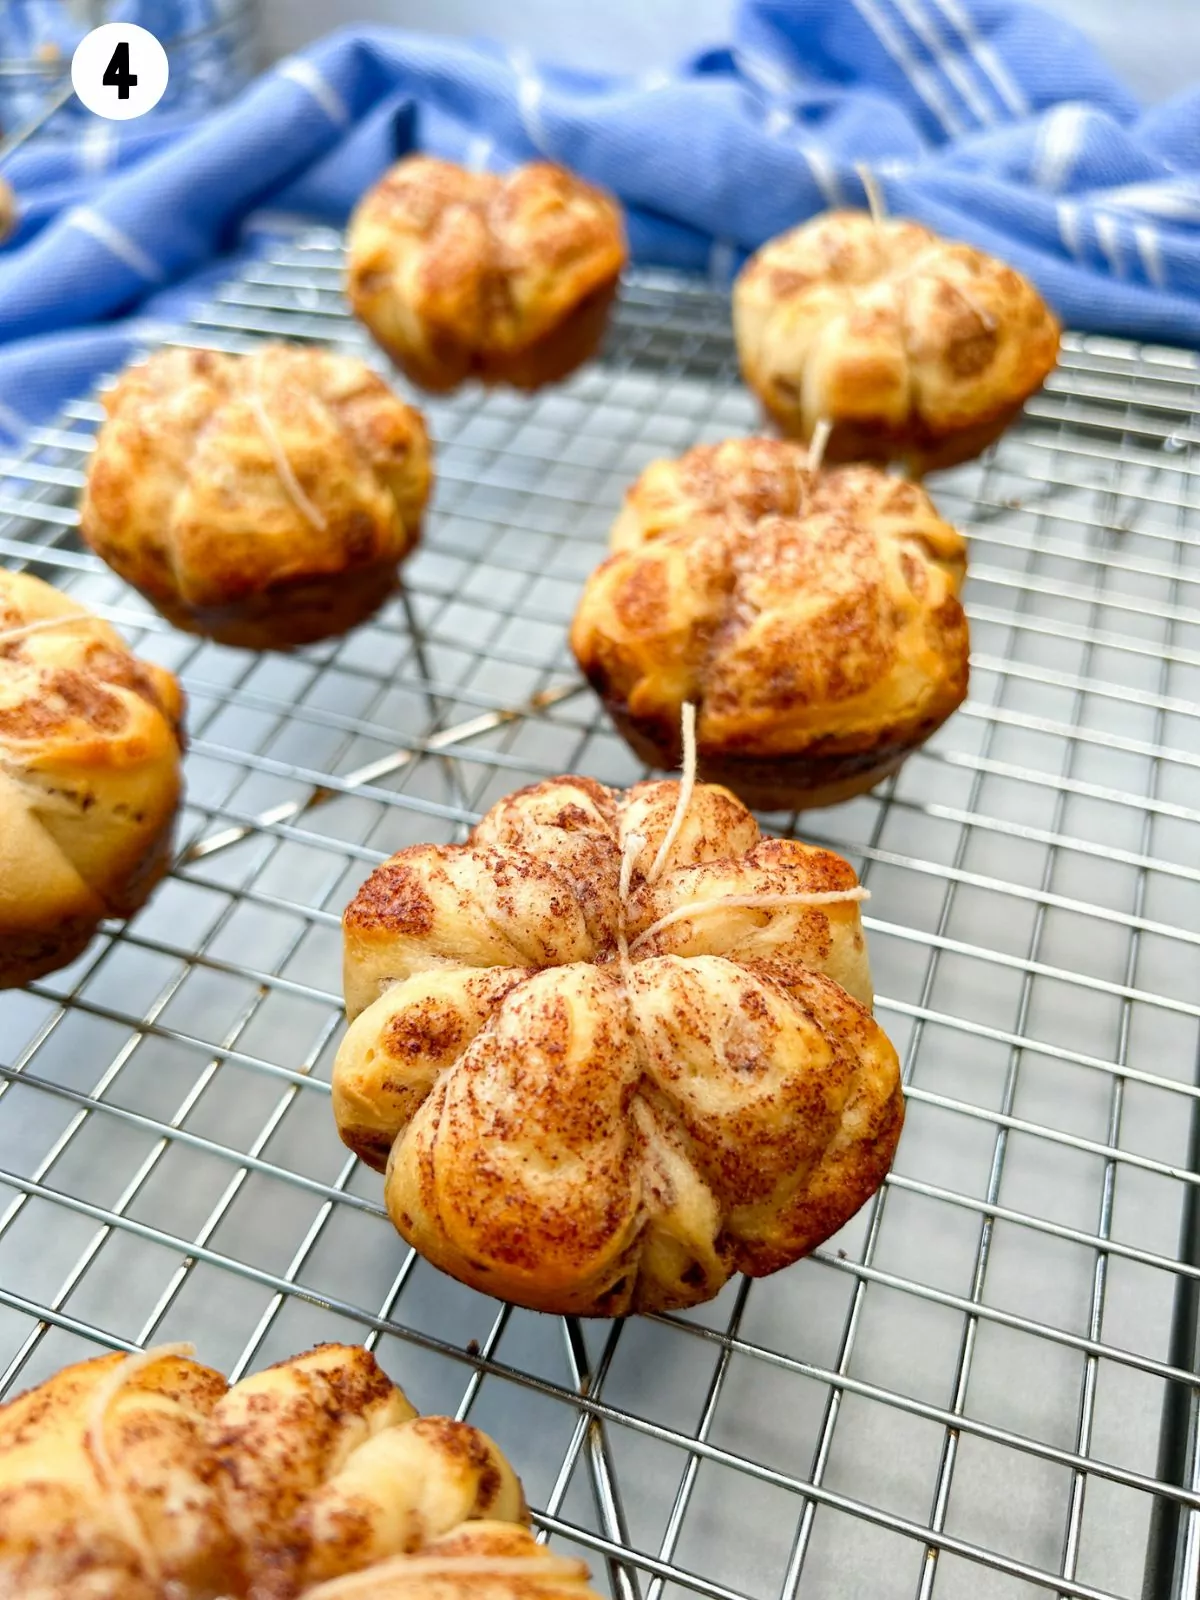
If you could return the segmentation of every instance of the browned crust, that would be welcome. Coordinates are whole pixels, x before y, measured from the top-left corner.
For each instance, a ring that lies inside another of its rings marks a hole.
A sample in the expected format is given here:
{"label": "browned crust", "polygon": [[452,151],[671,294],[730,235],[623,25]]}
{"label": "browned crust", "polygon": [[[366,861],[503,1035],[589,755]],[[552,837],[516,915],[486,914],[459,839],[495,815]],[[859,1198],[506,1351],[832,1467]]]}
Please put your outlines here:
{"label": "browned crust", "polygon": [[807,440],[821,418],[835,425],[826,460],[902,460],[914,476],[968,459],[989,445],[1049,375],[1057,360],[1061,327],[1033,284],[1002,260],[910,221],[845,210],[825,212],[765,243],[745,265],[733,289],[733,314],[739,361],[747,382],[784,433]]}
{"label": "browned crust", "polygon": [[[922,737],[878,745],[862,751],[775,757],[759,757],[698,751],[697,768],[700,780],[729,788],[750,808],[759,811],[800,811],[836,805],[871,790],[899,769],[906,758],[924,742]],[[649,725],[640,724],[631,717],[626,706],[602,696],[611,721],[637,755],[652,768],[669,771],[680,766],[679,738],[664,740]]]}
{"label": "browned crust", "polygon": [[99,924],[97,919],[84,915],[61,920],[53,929],[41,930],[22,929],[8,932],[0,930],[0,989],[22,987],[35,980],[71,964],[88,946]]}
{"label": "browned crust", "polygon": [[923,487],[863,464],[810,472],[803,447],[786,439],[748,438],[695,447],[677,459],[651,462],[630,489],[611,536],[614,553],[587,578],[569,638],[577,661],[623,735],[648,764],[668,769],[681,764],[680,720],[684,701],[696,706],[699,773],[760,809],[803,809],[836,803],[868,789],[897,768],[963,701],[969,682],[969,635],[959,595],[966,571],[966,540],[941,518]]}
{"label": "browned crust", "polygon": [[114,569],[142,593],[177,628],[234,648],[262,651],[289,651],[328,638],[339,637],[372,617],[397,589],[399,570],[396,562],[387,562],[324,577],[277,584],[242,601],[218,607],[190,607],[163,591],[151,592],[113,562]]}
{"label": "browned crust", "polygon": [[377,343],[410,381],[431,393],[449,393],[470,377],[490,387],[507,385],[528,393],[565,378],[598,352],[606,333],[609,313],[619,287],[619,273],[583,299],[554,327],[521,348],[509,351],[475,350],[446,338],[438,343],[438,363],[423,362],[418,354],[389,341],[375,328],[370,329]]}
{"label": "browned crust", "polygon": [[76,959],[103,918],[129,916],[140,907],[169,866],[181,788],[183,693],[167,670],[135,658],[113,628],[31,575],[0,572],[0,631],[10,634],[0,646],[0,987],[19,985]]}
{"label": "browned crust", "polygon": [[175,833],[178,816],[177,810],[167,820],[155,836],[135,871],[125,884],[110,891],[107,910],[109,917],[128,919],[143,907],[158,884],[169,872],[174,856]]}
{"label": "browned crust", "polygon": [[805,1256],[816,1250],[843,1227],[881,1187],[891,1168],[903,1129],[905,1117],[905,1097],[898,1073],[889,1097],[873,1108],[868,1135],[857,1145],[854,1158],[840,1166],[836,1194],[809,1192],[803,1197],[809,1226],[794,1237],[787,1253],[760,1250],[738,1264],[749,1277],[764,1277],[791,1264],[796,1248]]}
{"label": "browned crust", "polygon": [[[0,989],[20,987],[71,964],[87,947],[103,918],[84,915],[59,919],[51,928],[0,930]],[[113,887],[104,916],[128,920],[140,910],[169,870],[173,859],[177,812],[171,814],[148,845],[147,852],[131,877],[124,884]]]}
{"label": "browned crust", "polygon": [[[840,421],[831,429],[823,460],[830,466],[860,461],[884,463],[899,461],[910,478],[920,478],[931,472],[948,469],[978,456],[994,443],[1021,413],[1028,395],[990,415],[962,427],[937,433],[918,425],[902,428],[889,428],[883,425]],[[758,395],[765,413],[785,437],[804,440],[806,436],[797,413],[772,404],[769,393]]]}

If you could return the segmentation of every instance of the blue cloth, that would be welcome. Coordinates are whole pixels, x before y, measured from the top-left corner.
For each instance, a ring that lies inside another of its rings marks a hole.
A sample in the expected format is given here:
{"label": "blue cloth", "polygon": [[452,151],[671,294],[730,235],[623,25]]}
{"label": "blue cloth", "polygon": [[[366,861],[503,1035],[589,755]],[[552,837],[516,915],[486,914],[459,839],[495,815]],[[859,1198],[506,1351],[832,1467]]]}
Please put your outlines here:
{"label": "blue cloth", "polygon": [[146,328],[137,318],[173,316],[229,265],[247,224],[267,209],[341,222],[358,195],[399,155],[415,147],[498,169],[543,154],[614,189],[626,203],[635,258],[726,276],[770,235],[830,205],[865,203],[860,162],[875,173],[890,209],[1003,255],[1032,277],[1070,325],[1162,341],[1200,345],[1200,90],[1144,113],[1077,31],[1022,0],[741,0],[731,46],[702,53],[671,74],[618,78],[547,66],[499,48],[388,30],[343,31],[273,68],[227,108],[192,122],[183,111],[22,148],[7,167],[25,219],[0,263],[0,425],[15,433],[121,360]]}

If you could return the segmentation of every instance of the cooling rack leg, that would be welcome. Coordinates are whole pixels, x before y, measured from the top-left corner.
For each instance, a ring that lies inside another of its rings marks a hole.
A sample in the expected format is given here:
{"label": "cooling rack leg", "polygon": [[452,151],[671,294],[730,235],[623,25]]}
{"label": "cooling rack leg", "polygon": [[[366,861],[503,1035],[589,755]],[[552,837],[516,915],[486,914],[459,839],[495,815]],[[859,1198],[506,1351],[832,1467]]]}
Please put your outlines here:
{"label": "cooling rack leg", "polygon": [[[602,1421],[594,1418],[580,1419],[586,1443],[586,1457],[598,1514],[604,1535],[614,1543],[629,1546],[630,1540],[615,1470]],[[567,1358],[572,1382],[577,1392],[593,1394],[600,1386],[618,1341],[622,1324],[615,1324],[605,1349],[602,1366],[593,1374],[579,1319],[565,1316],[562,1321]],[[642,1600],[637,1575],[632,1568],[609,1557],[607,1563],[614,1600]]]}
{"label": "cooling rack leg", "polygon": [[[734,1306],[727,1328],[725,1341],[707,1393],[696,1435],[698,1442],[707,1442],[729,1367],[732,1350],[731,1341],[738,1337],[741,1322],[752,1281],[744,1276],[740,1281]],[[699,1468],[699,1455],[691,1453],[669,1514],[659,1552],[660,1561],[672,1560],[691,1498]],[[655,1576],[649,1589],[648,1600],[661,1600],[664,1586],[662,1578]]]}
{"label": "cooling rack leg", "polygon": [[[437,681],[431,668],[425,634],[408,589],[401,583],[400,600],[412,641],[413,653],[423,679],[428,686]],[[458,763],[451,756],[442,756],[441,761],[453,803],[465,808],[469,805]],[[427,688],[424,693],[431,728],[439,728],[443,722],[446,708],[444,699]]]}
{"label": "cooling rack leg", "polygon": [[[815,1522],[816,1501],[805,1500],[780,1592],[785,1600],[792,1600],[797,1593]],[[843,1390],[835,1389],[830,1392],[813,1461],[811,1480],[814,1486],[821,1486],[827,1467],[835,1429],[842,1405]],[[842,1338],[836,1370],[840,1376],[848,1371],[860,1322],[866,1291],[866,1281],[860,1278],[855,1284]],[[896,781],[894,777],[885,784],[884,799],[872,828],[859,878],[864,886],[868,884],[871,862],[882,838]],[[870,1214],[862,1256],[863,1265],[871,1265],[880,1232],[887,1187],[879,1191],[870,1203]],[[915,1057],[915,1051],[910,1051],[905,1066],[905,1080]],[[932,986],[932,964],[925,988]]]}

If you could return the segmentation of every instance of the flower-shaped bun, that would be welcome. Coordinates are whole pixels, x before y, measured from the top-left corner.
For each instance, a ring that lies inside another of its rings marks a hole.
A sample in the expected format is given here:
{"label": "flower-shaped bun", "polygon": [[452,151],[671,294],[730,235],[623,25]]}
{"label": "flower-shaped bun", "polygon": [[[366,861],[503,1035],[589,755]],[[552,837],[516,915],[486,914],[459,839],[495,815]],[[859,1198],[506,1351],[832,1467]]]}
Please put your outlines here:
{"label": "flower-shaped bun", "polygon": [[8,1600],[369,1600],[593,1600],[582,1564],[553,1556],[532,1538],[520,1483],[493,1441],[471,1426],[443,1417],[420,1417],[366,1349],[326,1344],[233,1384],[188,1357],[190,1346],[168,1346],[129,1357],[107,1356],[70,1366],[0,1409],[0,1597]]}
{"label": "flower-shaped bun", "polygon": [[351,221],[348,237],[347,293],[352,307],[379,343],[414,382],[434,392],[452,389],[469,377],[531,389],[563,377],[591,355],[601,340],[626,254],[622,213],[614,198],[560,166],[543,161],[520,166],[504,176],[473,172],[437,157],[411,156],[398,163],[364,196]]}
{"label": "flower-shaped bun", "polygon": [[345,914],[345,992],[352,1025],[334,1066],[334,1110],[343,1141],[386,1175],[387,1208],[400,1233],[434,1264],[478,1289],[538,1310],[599,1315],[686,1306],[712,1298],[735,1271],[764,1275],[795,1261],[839,1228],[878,1187],[891,1161],[903,1117],[896,1052],[870,1014],[871,992],[854,871],[840,857],[795,841],[761,837],[751,814],[725,789],[657,781],[616,792],[586,778],[562,777],[514,794],[489,811],[464,846],[413,846],[374,871]]}
{"label": "flower-shaped bun", "polygon": [[241,648],[287,648],[343,632],[376,610],[394,589],[398,564],[415,546],[431,481],[430,448],[421,414],[399,400],[364,362],[329,351],[268,343],[243,356],[193,349],[162,350],[126,371],[105,398],[107,418],[98,436],[81,508],[81,533],[94,550],[177,626]]}
{"label": "flower-shaped bun", "polygon": [[104,918],[133,916],[168,868],[181,788],[183,695],[174,677],[162,667],[138,660],[111,626],[36,577],[0,571],[0,988],[23,984],[76,959]]}
{"label": "flower-shaped bun", "polygon": [[746,263],[735,284],[733,300],[735,334],[743,374],[783,433],[807,440],[823,418],[833,425],[824,457],[829,461],[900,459],[916,474],[973,457],[1000,434],[1057,363],[1060,326],[1032,284],[1010,266],[966,244],[949,241],[910,221],[875,219],[864,212],[828,212],[768,242]]}
{"label": "flower-shaped bun", "polygon": [[746,439],[693,448],[678,460],[653,462],[635,483],[612,530],[613,555],[587,580],[572,626],[571,643],[581,667],[634,750],[653,766],[678,766],[681,704],[697,704],[700,775],[728,785],[747,803],[765,810],[819,807],[843,800],[880,782],[958,706],[968,689],[968,626],[958,596],[965,569],[966,542],[938,514],[922,488],[865,465],[812,474],[803,448],[787,441]]}

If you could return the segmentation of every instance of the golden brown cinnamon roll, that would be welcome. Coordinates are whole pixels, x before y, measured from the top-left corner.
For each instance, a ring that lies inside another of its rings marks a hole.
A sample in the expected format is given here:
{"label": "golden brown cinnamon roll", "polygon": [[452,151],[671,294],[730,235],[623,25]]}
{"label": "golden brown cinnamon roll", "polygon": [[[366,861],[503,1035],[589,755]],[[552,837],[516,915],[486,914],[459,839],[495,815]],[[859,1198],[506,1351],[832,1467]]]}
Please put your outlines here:
{"label": "golden brown cinnamon roll", "polygon": [[581,667],[635,751],[652,766],[678,765],[681,706],[697,705],[699,771],[759,809],[800,809],[833,804],[872,787],[899,766],[962,702],[968,684],[968,629],[958,596],[965,570],[965,541],[937,513],[923,489],[868,466],[810,473],[803,447],[784,441],[748,439],[695,448],[677,460],[651,463],[631,489],[611,534],[614,554],[589,577],[572,624],[571,643]]}
{"label": "golden brown cinnamon roll", "polygon": [[182,692],[171,673],[138,660],[111,626],[37,578],[0,571],[0,988],[20,985],[75,960],[105,917],[128,917],[140,908],[169,866],[173,827],[181,794]]}
{"label": "golden brown cinnamon roll", "polygon": [[352,1024],[334,1065],[334,1110],[343,1141],[385,1175],[387,1208],[400,1233],[434,1264],[475,1288],[538,1310],[605,1316],[694,1305],[713,1297],[735,1271],[762,1276],[792,1263],[837,1230],[883,1182],[904,1117],[897,1055],[869,1011],[872,995],[854,872],[839,856],[794,841],[762,838],[750,813],[724,788],[651,781],[617,793],[587,778],[561,777],[516,793],[492,807],[463,846],[410,846],[372,873],[345,914],[345,994]]}
{"label": "golden brown cinnamon roll", "polygon": [[444,1417],[420,1417],[363,1348],[327,1344],[229,1386],[220,1374],[186,1357],[187,1347],[167,1347],[134,1357],[108,1356],[73,1365],[0,1409],[0,1600],[215,1600],[440,1600],[451,1594],[464,1600],[593,1600],[582,1564],[555,1557],[532,1538],[520,1483],[495,1445],[477,1429]]}
{"label": "golden brown cinnamon roll", "polygon": [[399,162],[360,202],[349,229],[347,293],[355,313],[412,381],[432,391],[449,391],[469,377],[530,390],[563,377],[592,355],[601,340],[626,255],[622,215],[614,198],[558,165],[537,161],[502,176],[474,173],[445,160],[414,155]]}
{"label": "golden brown cinnamon roll", "polygon": [[203,350],[165,350],[128,369],[105,399],[106,416],[90,463],[81,512],[81,533],[94,550],[177,626],[241,648],[284,649],[343,632],[373,613],[394,589],[399,564],[415,546],[431,484],[430,446],[420,412],[400,401],[362,361],[320,350],[271,343],[241,357]]}
{"label": "golden brown cinnamon roll", "polygon": [[828,212],[770,241],[751,258],[737,278],[733,298],[735,333],[743,375],[777,425],[789,436],[809,441],[822,418],[832,424],[825,460],[902,460],[914,476],[973,457],[999,436],[1057,363],[1060,326],[1032,284],[1008,265],[966,244],[944,240],[920,224],[849,211]]}

